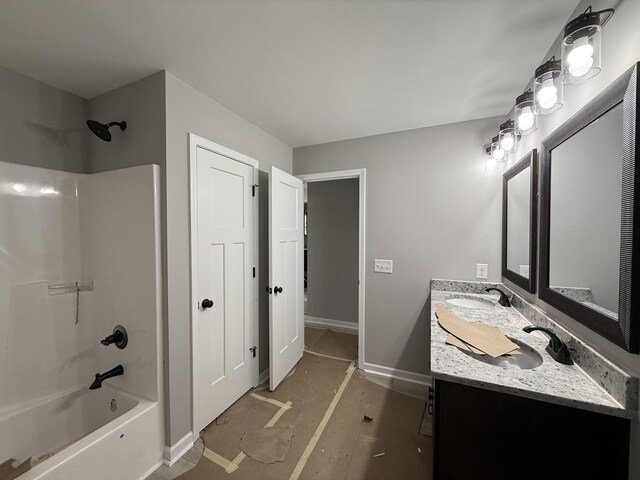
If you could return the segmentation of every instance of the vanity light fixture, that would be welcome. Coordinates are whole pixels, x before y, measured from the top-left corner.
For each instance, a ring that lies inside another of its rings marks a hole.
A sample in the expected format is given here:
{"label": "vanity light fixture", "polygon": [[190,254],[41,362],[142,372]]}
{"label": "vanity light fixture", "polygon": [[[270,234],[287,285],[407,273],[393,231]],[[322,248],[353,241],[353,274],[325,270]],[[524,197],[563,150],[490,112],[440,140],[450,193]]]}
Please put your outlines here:
{"label": "vanity light fixture", "polygon": [[534,95],[531,89],[528,90],[516,98],[515,113],[517,131],[519,135],[527,135],[536,131],[537,129],[537,116],[535,112]]}
{"label": "vanity light fixture", "polygon": [[500,125],[499,136],[499,142],[501,147],[506,153],[510,153],[515,151],[519,137],[518,133],[516,129],[514,120],[510,119]]}
{"label": "vanity light fixture", "polygon": [[550,60],[539,66],[535,71],[534,94],[536,109],[536,113],[541,114],[549,114],[561,108],[563,103],[562,62],[553,56]]}
{"label": "vanity light fixture", "polygon": [[497,170],[497,163],[495,159],[492,154],[492,149],[491,145],[490,145],[485,148],[484,162],[485,172],[488,172]]}
{"label": "vanity light fixture", "polygon": [[492,138],[491,145],[491,154],[493,159],[498,163],[506,162],[506,153],[500,144],[499,139],[499,135],[497,135]]}
{"label": "vanity light fixture", "polygon": [[562,44],[563,72],[564,76],[563,83],[568,84],[577,84],[585,81],[597,75],[601,69],[601,30],[614,13],[614,9],[609,9],[593,12],[590,5],[584,13],[570,21],[564,28],[564,38]]}

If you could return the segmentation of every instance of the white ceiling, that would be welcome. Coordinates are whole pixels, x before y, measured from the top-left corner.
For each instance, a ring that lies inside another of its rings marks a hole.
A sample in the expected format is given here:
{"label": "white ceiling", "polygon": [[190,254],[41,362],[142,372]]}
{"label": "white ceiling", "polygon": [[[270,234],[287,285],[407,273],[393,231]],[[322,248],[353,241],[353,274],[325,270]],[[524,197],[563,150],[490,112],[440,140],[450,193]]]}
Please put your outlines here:
{"label": "white ceiling", "polygon": [[579,0],[110,0],[2,0],[0,7],[0,64],[88,99],[165,68],[256,125],[293,147],[485,117],[506,114],[574,9]]}

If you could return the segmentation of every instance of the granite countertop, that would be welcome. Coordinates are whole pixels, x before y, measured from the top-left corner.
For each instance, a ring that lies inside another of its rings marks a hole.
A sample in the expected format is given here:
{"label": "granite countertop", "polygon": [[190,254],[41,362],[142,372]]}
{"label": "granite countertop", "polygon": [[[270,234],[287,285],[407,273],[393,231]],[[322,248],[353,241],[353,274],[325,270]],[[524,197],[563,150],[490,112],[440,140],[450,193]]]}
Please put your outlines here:
{"label": "granite countertop", "polygon": [[[563,365],[552,359],[545,349],[548,343],[548,337],[539,332],[528,334],[522,331],[523,326],[532,324],[513,307],[506,308],[497,304],[498,295],[436,290],[432,284],[431,297],[431,371],[434,378],[578,408],[625,418],[637,418],[637,409],[627,408],[613,397],[578,365]],[[538,367],[527,370],[516,368],[506,369],[475,360],[455,347],[445,343],[447,333],[438,323],[435,313],[436,308],[441,305],[466,321],[482,321],[490,325],[499,327],[504,334],[520,341],[536,350],[543,357],[543,363]],[[479,309],[456,306],[445,302],[450,298],[477,298],[491,301],[493,307],[489,309]],[[440,282],[445,289],[447,282]]]}

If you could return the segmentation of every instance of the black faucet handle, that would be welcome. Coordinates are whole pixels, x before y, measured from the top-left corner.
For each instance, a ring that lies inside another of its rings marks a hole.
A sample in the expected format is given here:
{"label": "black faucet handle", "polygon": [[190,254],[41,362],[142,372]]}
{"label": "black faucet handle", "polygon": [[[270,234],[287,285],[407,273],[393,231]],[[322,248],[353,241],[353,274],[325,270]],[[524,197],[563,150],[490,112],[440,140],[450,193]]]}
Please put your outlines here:
{"label": "black faucet handle", "polygon": [[128,335],[126,330],[122,325],[117,325],[113,330],[112,334],[101,340],[101,344],[107,346],[113,344],[115,344],[118,349],[123,349],[127,346],[128,342]]}
{"label": "black faucet handle", "polygon": [[114,334],[107,336],[105,339],[101,340],[101,344],[107,346],[118,341],[117,335],[115,334]]}

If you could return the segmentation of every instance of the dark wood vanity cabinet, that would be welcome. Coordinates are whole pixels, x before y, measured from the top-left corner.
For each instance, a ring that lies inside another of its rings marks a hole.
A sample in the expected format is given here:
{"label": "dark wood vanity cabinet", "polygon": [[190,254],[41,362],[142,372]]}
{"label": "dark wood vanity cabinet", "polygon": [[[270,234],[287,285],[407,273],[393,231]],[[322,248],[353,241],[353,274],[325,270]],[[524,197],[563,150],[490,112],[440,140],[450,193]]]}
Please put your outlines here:
{"label": "dark wood vanity cabinet", "polygon": [[434,406],[434,480],[484,479],[497,480],[507,479],[628,480],[628,465],[630,421],[625,419],[445,381],[436,380]]}

